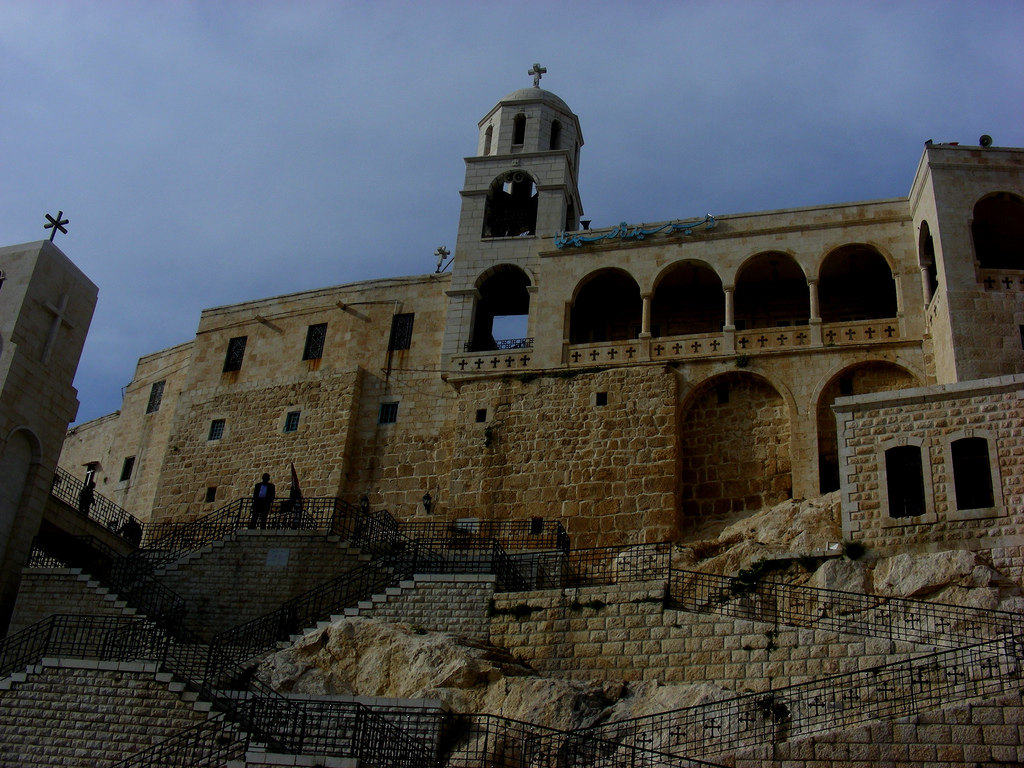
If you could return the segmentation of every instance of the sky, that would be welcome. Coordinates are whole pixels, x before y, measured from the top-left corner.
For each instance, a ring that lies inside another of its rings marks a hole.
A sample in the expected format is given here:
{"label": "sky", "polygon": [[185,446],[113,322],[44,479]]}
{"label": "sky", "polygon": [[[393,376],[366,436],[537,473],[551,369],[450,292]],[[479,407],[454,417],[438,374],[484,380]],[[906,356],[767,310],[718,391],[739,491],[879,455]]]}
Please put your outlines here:
{"label": "sky", "polygon": [[193,339],[201,309],[359,280],[433,272],[438,245],[454,250],[466,158],[477,150],[477,123],[502,96],[533,83],[527,72],[536,61],[548,69],[540,85],[564,98],[582,122],[580,188],[584,211],[595,227],[907,196],[926,139],[974,144],[987,133],[997,146],[1024,147],[1024,1],[955,2],[741,2],[453,1],[405,2],[219,1],[0,0],[0,246],[46,239],[44,215],[62,210],[70,223],[56,243],[99,287],[99,300],[77,375],[80,423],[117,410],[140,356]]}

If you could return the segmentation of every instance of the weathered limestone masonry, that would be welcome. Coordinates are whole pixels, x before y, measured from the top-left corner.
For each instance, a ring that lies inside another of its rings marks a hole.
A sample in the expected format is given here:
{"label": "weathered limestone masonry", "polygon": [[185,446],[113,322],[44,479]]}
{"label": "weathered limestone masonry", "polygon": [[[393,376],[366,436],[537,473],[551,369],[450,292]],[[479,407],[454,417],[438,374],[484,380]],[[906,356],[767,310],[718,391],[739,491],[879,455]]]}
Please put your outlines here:
{"label": "weathered limestone masonry", "polygon": [[[534,515],[562,521],[577,546],[664,540],[676,531],[677,380],[674,374],[659,366],[588,373],[469,382],[459,386],[457,439],[452,454],[449,487],[450,504],[455,514],[502,519],[526,519]],[[479,409],[487,411],[485,420],[476,420]],[[603,392],[603,405],[596,399]]]}
{"label": "weathered limestone masonry", "polygon": [[160,572],[161,582],[186,600],[186,613],[182,623],[207,637],[264,614],[291,598],[355,568],[369,558],[334,538],[330,539],[311,531],[261,531],[239,530],[230,537],[184,558]]}
{"label": "weathered limestone masonry", "polygon": [[24,673],[6,678],[0,687],[0,732],[5,736],[0,748],[0,767],[17,768],[28,766],[78,768],[102,768],[109,766],[206,719],[208,706],[199,710],[183,698],[184,684],[172,682],[170,674],[159,673],[156,662],[114,662],[63,659],[51,661],[44,660]]}
{"label": "weathered limestone masonry", "polygon": [[664,582],[656,581],[572,590],[496,594],[491,629],[491,642],[507,649],[543,674],[580,679],[709,683],[742,692],[760,691],[893,662],[934,650],[928,646],[737,619],[715,614],[690,613],[663,608]]}
{"label": "weathered limestone masonry", "polygon": [[712,760],[737,768],[763,768],[766,764],[776,768],[872,768],[882,765],[897,768],[945,768],[956,765],[1022,765],[1024,761],[1024,704],[1019,693],[992,699],[958,703],[938,710],[888,721],[873,722],[860,727],[793,741],[742,750],[731,756],[711,756]]}
{"label": "weathered limestone masonry", "polygon": [[451,633],[485,643],[489,641],[490,629],[489,606],[494,593],[495,577],[490,575],[460,574],[422,574],[387,590],[385,595],[374,596],[373,600],[354,608],[346,609],[345,616],[363,616],[390,622],[405,622],[421,630]]}
{"label": "weathered limestone masonry", "polygon": [[[884,555],[908,550],[927,551],[962,548],[990,550],[993,566],[1021,581],[1024,577],[1024,374],[986,380],[840,399],[834,408],[838,418],[840,451],[846,469],[842,479],[844,537],[857,541]],[[976,485],[989,480],[992,493],[985,506],[975,506],[957,495],[953,444],[965,439],[979,441],[986,449],[983,463],[958,468]],[[915,449],[920,458],[919,469],[912,475],[919,484],[922,502],[917,514],[900,518],[891,494],[899,491],[899,473],[907,474],[906,468],[887,459],[892,449]]]}
{"label": "weathered limestone masonry", "polygon": [[26,568],[23,572],[21,585],[8,633],[12,634],[54,614],[66,613],[73,614],[116,616],[135,615],[136,611],[80,569],[54,568]]}

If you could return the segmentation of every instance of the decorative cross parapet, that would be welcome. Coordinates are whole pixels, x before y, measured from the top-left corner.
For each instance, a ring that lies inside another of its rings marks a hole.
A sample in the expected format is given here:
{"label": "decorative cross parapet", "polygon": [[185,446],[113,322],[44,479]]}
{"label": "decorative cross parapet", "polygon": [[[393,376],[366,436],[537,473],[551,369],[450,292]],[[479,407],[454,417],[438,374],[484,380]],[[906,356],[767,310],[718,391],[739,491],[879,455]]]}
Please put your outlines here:
{"label": "decorative cross parapet", "polygon": [[533,67],[528,71],[528,75],[533,76],[533,87],[539,88],[540,80],[543,75],[547,73],[547,69],[538,63],[534,63]]}

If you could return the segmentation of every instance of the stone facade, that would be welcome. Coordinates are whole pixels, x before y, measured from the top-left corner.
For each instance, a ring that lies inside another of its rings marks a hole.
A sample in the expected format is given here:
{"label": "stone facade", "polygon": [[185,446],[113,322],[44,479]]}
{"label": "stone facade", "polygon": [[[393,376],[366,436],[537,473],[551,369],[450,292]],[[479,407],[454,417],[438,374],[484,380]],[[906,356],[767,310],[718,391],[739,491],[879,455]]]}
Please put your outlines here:
{"label": "stone facade", "polygon": [[0,248],[0,627],[6,626],[17,592],[20,571],[28,559],[32,540],[38,531],[67,427],[77,414],[78,402],[73,380],[96,302],[97,288],[54,244],[45,241]]}
{"label": "stone facade", "polygon": [[[192,341],[142,360],[120,414],[78,426],[60,462],[74,473],[91,462],[117,467],[134,455],[137,475],[108,488],[134,515],[157,521],[194,519],[248,493],[263,470],[282,483],[294,461],[306,494],[368,499],[402,519],[425,517],[421,498],[429,492],[435,516],[561,519],[580,544],[616,544],[695,535],[772,502],[838,490],[852,469],[831,408],[837,399],[1021,373],[1024,271],[1013,245],[1024,210],[1024,150],[928,144],[907,197],[589,230],[580,228],[580,123],[562,99],[541,88],[525,88],[506,96],[480,121],[477,154],[468,158],[452,272],[324,288],[206,310]],[[145,414],[143,403],[160,380],[166,381],[161,411]],[[891,436],[876,424],[875,440]]]}

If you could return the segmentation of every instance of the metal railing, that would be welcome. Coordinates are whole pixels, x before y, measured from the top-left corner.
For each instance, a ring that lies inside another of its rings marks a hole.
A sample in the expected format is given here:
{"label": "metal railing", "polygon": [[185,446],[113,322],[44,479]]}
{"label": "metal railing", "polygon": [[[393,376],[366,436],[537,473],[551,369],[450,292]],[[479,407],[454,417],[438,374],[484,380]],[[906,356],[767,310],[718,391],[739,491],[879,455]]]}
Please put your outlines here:
{"label": "metal railing", "polygon": [[484,539],[496,541],[508,552],[523,550],[558,550],[567,553],[571,547],[568,534],[560,522],[535,518],[530,520],[505,520],[471,519],[440,521],[411,521],[399,523],[400,531],[410,538],[451,539],[451,546],[457,546],[459,542],[474,539]]}
{"label": "metal railing", "polygon": [[534,344],[534,337],[526,337],[522,338],[494,340],[490,340],[477,342],[464,342],[464,352],[483,352],[507,350],[515,350],[532,348]]}
{"label": "metal railing", "polygon": [[75,477],[61,467],[57,466],[51,487],[51,495],[102,525],[128,542],[137,546],[143,538],[145,531],[143,524],[135,517],[112,501],[93,490],[88,494],[82,495],[87,486],[84,481]]}
{"label": "metal railing", "polygon": [[1014,613],[875,595],[790,585],[784,583],[764,580],[750,583],[740,579],[672,569],[668,594],[671,607],[694,612],[714,612],[732,617],[946,647],[958,647],[1007,635],[1024,633],[1024,616]]}
{"label": "metal railing", "polygon": [[[851,727],[870,720],[905,717],[967,699],[1019,691],[1024,661],[1024,636],[1017,636],[931,654],[904,661],[701,705],[602,725],[585,731],[612,742],[630,744],[661,752],[711,755],[751,746],[773,743]],[[565,768],[591,766],[591,762],[564,762]]]}
{"label": "metal railing", "polygon": [[146,660],[161,662],[166,659],[171,636],[153,621],[142,617],[74,615],[54,614],[0,641],[0,677],[36,663],[44,657],[57,656],[121,661]]}

